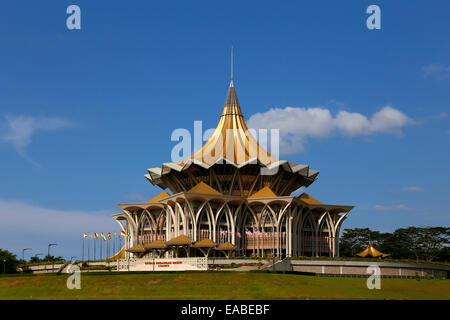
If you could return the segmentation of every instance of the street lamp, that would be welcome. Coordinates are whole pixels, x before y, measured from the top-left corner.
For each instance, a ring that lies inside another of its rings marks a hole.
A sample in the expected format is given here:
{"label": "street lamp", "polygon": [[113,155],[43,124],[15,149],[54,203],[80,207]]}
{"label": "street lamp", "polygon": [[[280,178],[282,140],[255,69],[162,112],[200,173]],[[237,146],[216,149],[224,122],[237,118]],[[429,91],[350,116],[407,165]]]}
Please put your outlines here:
{"label": "street lamp", "polygon": [[[51,246],[55,246],[58,244],[51,243],[49,244],[48,245],[48,258],[50,258],[50,248]],[[54,262],[52,257],[52,273],[54,270]]]}
{"label": "street lamp", "polygon": [[25,263],[24,255],[24,252],[27,250],[32,250],[32,248],[26,248],[22,250],[22,259]]}
{"label": "street lamp", "polygon": [[39,255],[43,255],[43,253],[38,253],[34,255],[34,258],[36,258],[36,261],[34,262],[39,262],[39,258],[38,257]]}

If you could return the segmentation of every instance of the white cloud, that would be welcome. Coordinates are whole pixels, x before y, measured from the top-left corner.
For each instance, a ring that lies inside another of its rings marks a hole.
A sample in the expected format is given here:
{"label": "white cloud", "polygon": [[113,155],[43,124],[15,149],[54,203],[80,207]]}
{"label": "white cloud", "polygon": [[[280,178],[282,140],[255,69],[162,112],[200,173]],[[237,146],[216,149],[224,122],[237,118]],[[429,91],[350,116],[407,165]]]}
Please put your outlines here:
{"label": "white cloud", "polygon": [[[87,212],[87,211],[47,209],[20,201],[4,200],[0,199],[0,221],[1,219],[0,231],[10,233],[16,231],[18,238],[26,234],[31,233],[39,237],[44,237],[53,239],[63,237],[71,238],[72,237],[81,237],[82,233],[87,232],[107,232],[118,228],[119,225],[115,222],[111,215],[115,213],[107,210]],[[12,243],[16,239],[10,239]]]}
{"label": "white cloud", "polygon": [[398,205],[387,206],[383,205],[375,205],[374,208],[376,210],[381,211],[385,211],[402,210],[406,210],[410,209],[406,206],[402,204],[398,204]]}
{"label": "white cloud", "polygon": [[425,189],[423,187],[415,186],[406,186],[402,188],[403,191],[411,193],[424,192],[425,192]]}
{"label": "white cloud", "polygon": [[36,133],[46,131],[52,131],[68,127],[72,125],[70,122],[61,118],[53,117],[36,117],[20,115],[18,116],[6,115],[5,118],[7,125],[6,132],[0,136],[0,140],[1,140],[12,145],[21,156],[33,163],[37,165],[36,163],[27,156],[25,150],[28,145],[32,142],[32,138]]}
{"label": "white cloud", "polygon": [[266,112],[253,114],[247,121],[250,128],[257,129],[280,129],[280,153],[287,154],[297,153],[304,150],[304,145],[309,137],[324,138],[331,136],[334,133],[339,133],[346,136],[365,136],[377,133],[397,134],[401,134],[403,127],[414,123],[414,121],[405,114],[398,110],[390,106],[385,106],[369,118],[360,113],[354,113],[343,111],[338,112],[336,116],[332,115],[329,109],[318,107],[299,108],[287,107],[283,109],[279,108],[273,108]]}
{"label": "white cloud", "polygon": [[432,64],[422,67],[422,71],[424,75],[426,78],[431,77],[436,78],[434,79],[440,80],[448,78],[450,78],[450,66],[446,66],[441,64]]}

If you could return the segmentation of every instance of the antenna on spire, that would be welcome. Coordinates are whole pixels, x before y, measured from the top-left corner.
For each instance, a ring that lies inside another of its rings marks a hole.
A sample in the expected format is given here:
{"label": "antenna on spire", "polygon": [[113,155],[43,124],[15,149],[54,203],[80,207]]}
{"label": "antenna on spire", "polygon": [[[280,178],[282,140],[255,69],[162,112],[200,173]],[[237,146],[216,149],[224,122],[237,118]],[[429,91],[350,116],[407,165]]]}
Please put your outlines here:
{"label": "antenna on spire", "polygon": [[234,81],[233,83],[234,78],[234,74],[233,72],[234,66],[233,57],[234,59],[233,53],[233,49],[234,49],[232,45],[231,50],[231,78],[230,87],[234,87]]}

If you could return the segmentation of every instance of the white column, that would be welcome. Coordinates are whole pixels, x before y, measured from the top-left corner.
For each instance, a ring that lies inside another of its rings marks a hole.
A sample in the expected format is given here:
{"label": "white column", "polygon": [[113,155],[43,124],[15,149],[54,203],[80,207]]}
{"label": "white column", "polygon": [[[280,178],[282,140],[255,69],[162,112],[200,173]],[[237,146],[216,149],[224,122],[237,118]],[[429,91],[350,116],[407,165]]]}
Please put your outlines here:
{"label": "white column", "polygon": [[293,217],[291,216],[289,216],[289,252],[288,256],[291,257],[292,257],[292,250],[293,236],[292,227],[293,225],[292,220],[293,222]]}
{"label": "white column", "polygon": [[166,239],[165,239],[166,241],[170,240],[169,238],[170,222],[171,217],[170,213],[166,210],[165,212],[166,216]]}
{"label": "white column", "polygon": [[276,228],[276,241],[277,257],[280,257],[280,227],[277,221]]}
{"label": "white column", "polygon": [[231,225],[231,242],[234,246],[236,244],[235,235],[236,229],[233,223]]}
{"label": "white column", "polygon": [[175,214],[174,229],[174,238],[178,236],[179,234],[179,225],[180,227],[179,220],[179,211],[177,206],[175,206],[175,211],[174,209]]}
{"label": "white column", "polygon": [[198,227],[197,222],[195,219],[195,215],[194,218],[194,219],[192,223],[193,227],[193,239],[194,241],[198,241],[197,230]]}
{"label": "white column", "polygon": [[286,232],[285,236],[286,246],[286,256],[288,256],[289,252],[290,243],[289,242],[289,216],[287,216],[286,219],[285,226]]}

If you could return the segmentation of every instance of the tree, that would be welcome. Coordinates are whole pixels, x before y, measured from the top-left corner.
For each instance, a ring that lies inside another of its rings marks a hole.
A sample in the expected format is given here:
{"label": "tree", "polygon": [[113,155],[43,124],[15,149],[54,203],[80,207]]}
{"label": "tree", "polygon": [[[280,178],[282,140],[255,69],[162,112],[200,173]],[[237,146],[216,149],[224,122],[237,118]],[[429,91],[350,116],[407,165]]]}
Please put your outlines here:
{"label": "tree", "polygon": [[345,229],[341,238],[340,239],[340,256],[354,256],[363,250],[368,246],[369,242],[376,247],[381,247],[385,240],[389,234],[378,232],[380,231],[374,231],[367,228],[357,228],[353,229]]}
{"label": "tree", "polygon": [[390,254],[390,258],[401,259],[410,259],[431,261],[435,260],[440,261],[450,261],[450,228],[444,227],[411,227],[405,228],[400,228],[391,233],[383,233],[365,228],[345,229],[341,238],[340,245],[340,250],[341,256],[353,256],[364,249],[370,241],[381,252]]}
{"label": "tree", "polygon": [[10,252],[6,250],[0,249],[0,273],[5,273],[3,272],[9,273],[13,273],[17,272],[17,268],[19,264],[19,261],[16,256]]}
{"label": "tree", "polygon": [[36,263],[41,261],[38,256],[32,256],[30,259],[30,263]]}
{"label": "tree", "polygon": [[387,247],[392,258],[403,259],[411,259],[420,260],[420,245],[421,239],[419,235],[420,231],[420,228],[414,227],[409,227],[407,228],[400,228],[394,231],[389,239],[385,245]]}
{"label": "tree", "polygon": [[47,255],[41,260],[44,261],[64,261],[64,258],[62,256],[58,256],[56,257],[52,255]]}
{"label": "tree", "polygon": [[445,261],[445,252],[448,251],[448,247],[450,243],[450,228],[442,227],[410,227],[406,228],[399,228],[393,233],[389,243],[393,257],[396,258],[407,258],[419,260],[434,261],[437,257],[441,261]]}
{"label": "tree", "polygon": [[423,259],[427,261],[431,261],[439,255],[440,251],[443,251],[444,249],[448,249],[450,242],[450,228],[440,227],[426,227],[421,229],[419,234],[420,240],[420,249],[423,255]]}

